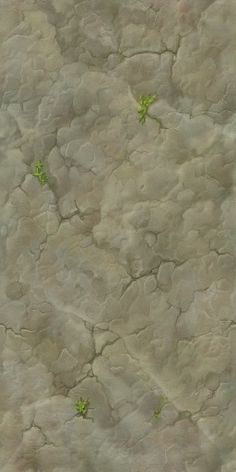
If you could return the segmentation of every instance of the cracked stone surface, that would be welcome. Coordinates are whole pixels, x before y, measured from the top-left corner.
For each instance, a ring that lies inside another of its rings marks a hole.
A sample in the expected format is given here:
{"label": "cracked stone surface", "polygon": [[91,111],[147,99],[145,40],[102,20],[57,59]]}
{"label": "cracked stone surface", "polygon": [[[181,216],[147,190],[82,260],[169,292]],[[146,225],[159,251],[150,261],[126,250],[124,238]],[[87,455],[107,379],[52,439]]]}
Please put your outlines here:
{"label": "cracked stone surface", "polygon": [[[236,284],[236,188],[235,183],[236,75],[236,5],[234,0],[0,0],[0,301],[0,470],[6,472],[236,472],[236,395]],[[139,124],[137,110],[140,95],[157,95],[158,99],[150,108],[145,124]],[[49,182],[43,187],[33,175],[36,160],[42,160]],[[86,418],[77,416],[75,404],[80,397],[89,399],[91,408]],[[152,415],[164,396],[168,401],[157,419]]]}

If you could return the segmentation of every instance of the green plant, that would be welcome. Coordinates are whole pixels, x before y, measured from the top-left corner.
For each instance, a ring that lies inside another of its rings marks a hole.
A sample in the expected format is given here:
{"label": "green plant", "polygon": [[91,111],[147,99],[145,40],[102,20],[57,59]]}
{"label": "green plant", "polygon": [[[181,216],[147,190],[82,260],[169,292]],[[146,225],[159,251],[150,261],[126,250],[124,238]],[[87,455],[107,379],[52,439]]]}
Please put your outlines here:
{"label": "green plant", "polygon": [[157,98],[156,95],[150,95],[146,96],[141,96],[139,100],[139,107],[140,107],[138,111],[139,119],[139,123],[140,121],[143,125],[145,123],[146,119],[146,117],[148,114],[149,107],[154,103]]}
{"label": "green plant", "polygon": [[48,181],[48,178],[46,173],[44,169],[44,166],[41,160],[40,160],[35,163],[35,169],[33,175],[34,176],[38,178],[39,182],[43,185]]}
{"label": "green plant", "polygon": [[159,404],[157,408],[155,408],[153,416],[156,418],[159,418],[160,415],[164,406],[169,403],[169,401],[167,397],[163,396],[161,396],[159,402]]}
{"label": "green plant", "polygon": [[89,404],[90,404],[89,400],[87,398],[86,400],[81,397],[80,397],[79,401],[77,401],[75,405],[77,412],[78,415],[83,417],[83,418],[87,417],[88,412],[89,408]]}

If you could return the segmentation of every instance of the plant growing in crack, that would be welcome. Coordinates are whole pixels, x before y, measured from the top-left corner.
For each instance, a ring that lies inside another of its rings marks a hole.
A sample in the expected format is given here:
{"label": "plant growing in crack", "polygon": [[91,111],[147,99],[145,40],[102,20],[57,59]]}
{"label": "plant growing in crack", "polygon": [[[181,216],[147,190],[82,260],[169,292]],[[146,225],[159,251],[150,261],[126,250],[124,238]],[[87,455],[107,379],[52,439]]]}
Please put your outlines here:
{"label": "plant growing in crack", "polygon": [[40,160],[35,163],[35,169],[33,175],[34,176],[38,178],[38,179],[42,186],[43,185],[47,182],[48,182],[48,177],[44,169],[44,165],[41,160]]}
{"label": "plant growing in crack", "polygon": [[77,414],[81,417],[86,418],[88,413],[90,402],[88,399],[83,399],[81,396],[80,399],[76,402],[75,406],[77,411]]}
{"label": "plant growing in crack", "polygon": [[159,418],[162,411],[165,406],[169,403],[170,403],[167,397],[163,396],[160,397],[158,408],[157,406],[154,410],[153,417],[155,417],[157,419]]}
{"label": "plant growing in crack", "polygon": [[157,97],[156,95],[149,95],[145,96],[141,96],[139,100],[139,107],[138,111],[139,121],[140,122],[143,124],[144,124],[148,115],[149,107],[156,101]]}

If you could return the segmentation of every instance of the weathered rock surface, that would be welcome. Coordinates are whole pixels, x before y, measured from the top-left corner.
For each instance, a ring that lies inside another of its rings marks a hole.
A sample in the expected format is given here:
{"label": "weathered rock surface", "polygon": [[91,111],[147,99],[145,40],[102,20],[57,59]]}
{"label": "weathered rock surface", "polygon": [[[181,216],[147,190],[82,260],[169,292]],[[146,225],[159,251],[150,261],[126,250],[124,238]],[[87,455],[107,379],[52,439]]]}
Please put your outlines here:
{"label": "weathered rock surface", "polygon": [[[236,288],[235,284],[236,230],[235,144],[236,140],[236,52],[236,5],[234,0],[0,0],[0,208],[0,358],[1,364],[0,407],[0,471],[8,472],[234,472],[236,468],[235,390],[236,386]],[[139,95],[158,94],[144,125],[139,123],[137,114]],[[43,160],[49,182],[42,187],[33,174],[35,161]],[[81,397],[90,399],[91,410],[85,419],[76,415],[75,402]],[[158,419],[152,416],[163,395],[169,400]]]}

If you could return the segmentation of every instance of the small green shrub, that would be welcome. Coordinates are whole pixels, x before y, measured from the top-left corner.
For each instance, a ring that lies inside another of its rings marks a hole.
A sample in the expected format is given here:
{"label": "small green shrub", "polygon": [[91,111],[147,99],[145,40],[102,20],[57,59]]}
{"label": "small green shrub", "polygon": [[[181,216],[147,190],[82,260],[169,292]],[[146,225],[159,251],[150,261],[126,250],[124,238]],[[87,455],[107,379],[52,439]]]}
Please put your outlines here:
{"label": "small green shrub", "polygon": [[77,401],[75,405],[77,412],[78,415],[84,418],[86,418],[88,413],[90,403],[88,399],[86,399],[86,400],[81,397],[80,397],[79,401]]}
{"label": "small green shrub", "polygon": [[156,95],[150,95],[146,96],[141,96],[139,100],[139,108],[138,112],[139,118],[139,123],[140,121],[143,125],[145,123],[149,108],[155,101],[157,99]]}
{"label": "small green shrub", "polygon": [[44,165],[41,160],[40,160],[35,163],[35,169],[33,175],[34,176],[38,178],[39,182],[43,185],[47,182],[48,182],[48,178],[46,173],[44,169]]}
{"label": "small green shrub", "polygon": [[167,397],[162,396],[160,399],[158,407],[154,410],[154,414],[152,415],[156,418],[159,418],[161,413],[164,406],[169,403],[169,401]]}

